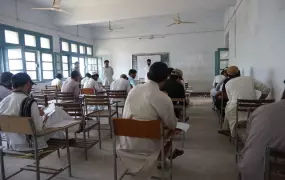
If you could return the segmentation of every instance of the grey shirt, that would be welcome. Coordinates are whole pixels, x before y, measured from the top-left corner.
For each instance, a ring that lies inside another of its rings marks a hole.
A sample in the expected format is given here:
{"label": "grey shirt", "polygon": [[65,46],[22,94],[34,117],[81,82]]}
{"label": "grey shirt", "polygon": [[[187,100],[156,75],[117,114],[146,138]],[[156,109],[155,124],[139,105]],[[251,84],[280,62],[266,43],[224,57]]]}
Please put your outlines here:
{"label": "grey shirt", "polygon": [[242,180],[264,180],[264,159],[266,147],[269,147],[285,151],[285,130],[284,132],[285,123],[284,119],[285,115],[285,100],[281,100],[281,101],[267,105],[261,107],[252,113],[249,119],[247,128],[248,136],[245,147],[242,151],[242,159],[239,165],[240,170],[242,174]]}
{"label": "grey shirt", "polygon": [[13,92],[9,89],[1,85],[0,86],[0,102],[6,97],[12,93]]}

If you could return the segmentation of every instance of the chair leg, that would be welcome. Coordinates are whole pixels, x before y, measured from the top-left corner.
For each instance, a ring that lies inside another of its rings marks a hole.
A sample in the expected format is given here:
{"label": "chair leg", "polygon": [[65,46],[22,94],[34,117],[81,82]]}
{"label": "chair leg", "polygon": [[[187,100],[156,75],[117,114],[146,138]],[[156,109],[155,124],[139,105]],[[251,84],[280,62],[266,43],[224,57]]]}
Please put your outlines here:
{"label": "chair leg", "polygon": [[5,180],[5,176],[6,178],[5,173],[4,160],[4,156],[2,148],[0,150],[0,154],[1,168],[1,176],[2,178],[0,179]]}
{"label": "chair leg", "polygon": [[109,117],[109,122],[110,130],[110,134],[111,140],[113,138],[112,135],[112,130],[111,117]]}
{"label": "chair leg", "polygon": [[236,135],[236,163],[238,163],[239,149],[239,144],[238,146],[239,140],[238,142],[238,137]]}
{"label": "chair leg", "polygon": [[173,155],[173,143],[171,139],[171,143],[170,154],[170,170],[169,171],[170,175],[169,179],[172,180],[172,175],[173,177],[172,171],[173,173],[172,169],[173,165],[172,153]]}
{"label": "chair leg", "polygon": [[36,163],[35,161],[36,167],[36,179],[39,180],[40,180],[40,166],[39,168],[40,164],[39,153],[38,149],[38,145],[37,138],[34,137],[34,142],[35,148],[34,149],[35,153],[35,157]]}
{"label": "chair leg", "polygon": [[71,168],[71,160],[70,153],[69,140],[68,133],[68,129],[65,129],[66,137],[66,145],[67,155],[68,163],[69,177],[73,176],[72,175]]}
{"label": "chair leg", "polygon": [[61,157],[60,153],[60,149],[59,150],[58,148],[57,153],[59,159]]}
{"label": "chair leg", "polygon": [[101,130],[100,121],[98,121],[99,119],[99,117],[97,117],[98,125],[98,131],[99,145],[99,149],[103,148],[102,147],[101,140]]}
{"label": "chair leg", "polygon": [[87,153],[87,148],[86,139],[86,135],[85,128],[83,132],[84,142],[84,149],[85,153],[84,151],[85,155],[85,160],[87,161],[88,160]]}

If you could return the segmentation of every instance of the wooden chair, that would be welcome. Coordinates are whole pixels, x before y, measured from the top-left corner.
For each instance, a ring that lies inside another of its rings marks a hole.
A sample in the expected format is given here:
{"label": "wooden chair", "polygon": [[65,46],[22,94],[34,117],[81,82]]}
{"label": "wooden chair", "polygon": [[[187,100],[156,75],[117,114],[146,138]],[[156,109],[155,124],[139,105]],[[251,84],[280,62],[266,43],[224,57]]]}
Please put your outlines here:
{"label": "wooden chair", "polygon": [[[88,156],[87,151],[97,144],[98,142],[101,150],[101,143],[100,126],[99,121],[86,121],[85,118],[83,111],[82,104],[80,103],[56,103],[55,105],[62,108],[63,110],[71,116],[72,116],[74,120],[78,120],[87,124],[84,126],[83,127],[82,134],[83,132],[83,139],[77,138],[76,134],[75,132],[75,137],[74,142],[76,142],[69,146],[79,148],[84,148],[85,154],[85,158],[86,162],[88,160]],[[98,131],[99,135],[98,140],[90,139],[90,137],[89,132],[98,127]],[[86,138],[86,137],[86,132],[88,136],[88,138]]]}
{"label": "wooden chair", "polygon": [[57,92],[56,95],[56,102],[59,103],[59,102],[62,103],[73,103],[75,102],[75,98],[73,93],[65,92]]}
{"label": "wooden chair", "polygon": [[[275,102],[276,101],[272,99],[270,100],[253,100],[243,99],[239,99],[237,100],[236,119],[235,131],[236,149],[236,162],[238,161],[238,157],[240,153],[240,149],[239,144],[240,144],[244,145],[247,138],[246,127],[247,121],[250,116],[251,113],[261,106]],[[241,120],[239,120],[239,113],[242,112],[249,114],[247,115],[247,119]]]}
{"label": "wooden chair", "polygon": [[92,88],[84,88],[80,89],[80,91],[81,94],[90,95],[95,95],[95,90]]}
{"label": "wooden chair", "polygon": [[48,90],[59,90],[57,86],[47,85],[44,87]]}
{"label": "wooden chair", "polygon": [[265,176],[264,180],[285,180],[285,152],[275,149],[267,147],[265,155],[265,159],[264,176]]}
{"label": "wooden chair", "polygon": [[55,89],[42,89],[41,92],[42,90],[42,95],[46,95],[48,99],[48,102],[50,100],[54,100],[56,98],[57,90]]}
{"label": "wooden chair", "polygon": [[[140,121],[132,119],[122,119],[114,118],[112,122],[113,124],[113,147],[114,169],[114,180],[118,180],[117,165],[117,160],[118,156],[117,151],[117,146],[116,141],[117,137],[123,136],[127,137],[140,138],[156,140],[160,140],[161,142],[161,176],[163,177],[152,177],[152,178],[165,180],[163,179],[167,178],[165,176],[165,156],[167,152],[164,152],[165,139],[166,139],[164,126],[161,122],[160,120]],[[124,176],[128,175],[135,176],[135,174],[130,173],[128,169],[126,169],[119,179],[120,180],[124,178]],[[169,179],[172,180],[172,158],[170,158],[170,162]],[[172,154],[172,147],[170,147],[170,154]],[[170,140],[170,142],[172,142],[172,138],[168,137]]]}
{"label": "wooden chair", "polygon": [[118,102],[118,108],[122,108],[122,110],[123,112],[125,100],[127,99],[127,91],[120,91],[110,90],[106,92],[108,93],[107,94],[109,98],[111,101],[112,102]]}
{"label": "wooden chair", "polygon": [[37,104],[42,106],[47,107],[48,105],[48,100],[47,95],[33,95],[33,97],[37,102]]}
{"label": "wooden chair", "polygon": [[[100,129],[103,130],[110,130],[110,135],[112,139],[112,133],[111,118],[115,115],[117,115],[118,118],[118,105],[114,111],[111,106],[115,104],[117,104],[117,102],[112,103],[111,104],[108,96],[94,96],[86,95],[84,98],[85,111],[86,113],[85,117],[88,118],[97,118],[97,119],[100,123],[100,119],[101,117],[110,119],[109,120],[109,129]],[[96,106],[101,108],[101,110],[91,110],[91,113],[89,109],[87,108],[91,106],[96,107]]]}
{"label": "wooden chair", "polygon": [[[40,132],[36,131],[35,125],[33,120],[29,117],[10,116],[6,116],[0,115],[0,120],[1,132],[22,134],[32,136],[34,149],[33,151],[25,152],[14,151],[9,149],[4,149],[1,143],[0,148],[1,175],[1,180],[7,180],[25,170],[28,171],[36,172],[36,180],[40,180],[40,173],[48,174],[52,176],[48,179],[51,179],[68,168],[69,172],[69,176],[71,177],[71,165],[69,143],[68,132],[68,128],[72,126],[77,124],[77,123],[69,126],[63,129],[57,128],[46,129]],[[40,167],[40,160],[63,147],[63,145],[66,147],[67,153],[68,164],[66,167],[58,169],[44,167]],[[4,164],[4,156],[11,156],[18,157],[35,160],[35,164],[26,166],[22,168],[18,171],[7,177],[6,178]],[[65,144],[60,144],[52,145],[45,149],[41,150],[38,149],[38,138],[58,131],[65,130],[66,135]],[[0,138],[0,144],[2,141]]]}

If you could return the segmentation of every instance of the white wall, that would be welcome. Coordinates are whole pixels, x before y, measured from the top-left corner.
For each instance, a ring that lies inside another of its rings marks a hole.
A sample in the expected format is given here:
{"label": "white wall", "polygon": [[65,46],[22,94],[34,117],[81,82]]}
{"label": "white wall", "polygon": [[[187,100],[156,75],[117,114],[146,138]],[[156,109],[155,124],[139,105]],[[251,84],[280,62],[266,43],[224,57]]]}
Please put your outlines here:
{"label": "white wall", "polygon": [[[51,12],[43,11],[31,10],[32,7],[36,7],[38,6],[33,4],[23,1],[25,0],[18,0],[18,13],[16,10],[16,0],[0,0],[0,23],[16,27],[41,33],[50,35],[54,36],[53,37],[54,52],[60,52],[59,43],[59,37],[81,42],[89,44],[93,44],[92,36],[92,32],[91,28],[88,28],[80,26],[78,28],[78,35],[77,32],[77,26],[72,26],[60,27],[54,24],[54,20],[59,17],[56,16],[56,12]],[[18,20],[17,17],[17,12],[18,14]]]}
{"label": "white wall", "polygon": [[[285,64],[285,1],[283,0],[240,0],[241,3],[235,14],[229,24],[226,20],[227,27],[225,32],[230,31],[230,39],[236,39],[231,41],[230,50],[230,64],[234,64],[240,67],[244,71],[246,75],[251,75],[257,79],[266,83],[273,88],[273,97],[279,100],[284,89],[284,85],[283,82],[285,78],[285,72],[284,70]],[[226,19],[232,16],[231,13],[228,13]]]}

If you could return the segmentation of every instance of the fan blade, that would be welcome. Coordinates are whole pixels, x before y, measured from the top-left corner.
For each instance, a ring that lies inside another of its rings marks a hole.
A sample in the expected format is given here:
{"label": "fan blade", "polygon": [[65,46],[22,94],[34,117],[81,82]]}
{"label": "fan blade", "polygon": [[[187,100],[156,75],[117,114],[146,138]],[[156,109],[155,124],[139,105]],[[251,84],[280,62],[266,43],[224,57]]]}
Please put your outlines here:
{"label": "fan blade", "polygon": [[70,15],[71,15],[73,14],[65,10],[61,9],[56,9],[53,11],[56,11],[64,13]]}
{"label": "fan blade", "polygon": [[175,25],[176,25],[176,23],[173,23],[171,24],[165,27],[169,27]]}
{"label": "fan blade", "polygon": [[190,22],[184,21],[180,21],[180,23],[184,23],[182,24],[187,23],[193,24],[197,22]]}
{"label": "fan blade", "polygon": [[31,8],[34,10],[50,10],[51,11],[55,9],[53,8]]}
{"label": "fan blade", "polygon": [[61,0],[54,0],[53,3],[52,7],[55,8],[60,8],[61,2]]}

